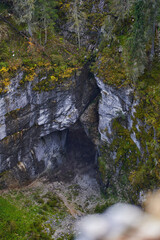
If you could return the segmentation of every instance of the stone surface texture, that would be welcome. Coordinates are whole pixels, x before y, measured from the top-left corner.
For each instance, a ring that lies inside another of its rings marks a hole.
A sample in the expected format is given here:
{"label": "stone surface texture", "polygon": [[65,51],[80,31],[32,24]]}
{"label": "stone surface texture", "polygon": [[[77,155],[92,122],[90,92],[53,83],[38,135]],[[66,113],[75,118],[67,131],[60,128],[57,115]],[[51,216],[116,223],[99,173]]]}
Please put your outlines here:
{"label": "stone surface texture", "polygon": [[[23,72],[19,72],[11,81],[8,92],[0,97],[0,166],[1,180],[3,177],[3,173],[12,169],[12,177],[14,176],[20,178],[22,182],[32,178],[37,177],[48,169],[53,169],[60,165],[66,159],[65,156],[66,149],[65,148],[68,131],[70,127],[76,123],[92,101],[96,98],[99,92],[96,82],[93,76],[89,71],[86,64],[82,70],[61,86],[57,86],[53,91],[37,92],[32,89],[33,82],[28,82],[23,86],[19,85],[23,77]],[[43,79],[35,79],[34,82],[35,83]]]}

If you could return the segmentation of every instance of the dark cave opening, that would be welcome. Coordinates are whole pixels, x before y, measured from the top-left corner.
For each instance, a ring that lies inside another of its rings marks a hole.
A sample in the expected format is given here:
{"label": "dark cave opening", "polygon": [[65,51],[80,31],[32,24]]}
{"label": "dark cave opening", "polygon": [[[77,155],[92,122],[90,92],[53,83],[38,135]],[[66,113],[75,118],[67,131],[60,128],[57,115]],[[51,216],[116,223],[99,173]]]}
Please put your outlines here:
{"label": "dark cave opening", "polygon": [[69,130],[66,141],[66,156],[68,164],[72,164],[72,167],[75,168],[79,167],[79,171],[82,167],[83,168],[90,166],[94,166],[95,164],[96,151],[95,146],[86,134],[83,128],[83,127],[79,126],[75,126]]}
{"label": "dark cave opening", "polygon": [[52,171],[52,176],[53,180],[64,181],[70,181],[78,174],[88,174],[92,176],[96,177],[97,167],[97,152],[96,147],[92,142],[90,138],[88,137],[80,123],[77,123],[71,127],[68,131],[66,139],[65,148],[65,161],[58,168],[54,170],[54,175]]}

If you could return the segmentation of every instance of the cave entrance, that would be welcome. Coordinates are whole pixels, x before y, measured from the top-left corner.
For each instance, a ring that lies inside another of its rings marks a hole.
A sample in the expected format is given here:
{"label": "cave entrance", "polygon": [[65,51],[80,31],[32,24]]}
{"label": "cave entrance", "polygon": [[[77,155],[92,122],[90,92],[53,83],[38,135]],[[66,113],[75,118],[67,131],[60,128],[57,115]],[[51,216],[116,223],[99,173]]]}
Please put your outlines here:
{"label": "cave entrance", "polygon": [[78,174],[88,174],[95,177],[97,169],[97,161],[96,157],[97,155],[97,151],[95,146],[85,132],[83,128],[80,123],[77,123],[68,129],[65,146],[65,162],[62,163],[61,167],[54,172],[54,175],[59,182],[59,180],[64,181],[70,181]]}
{"label": "cave entrance", "polygon": [[69,129],[69,130],[66,141],[66,159],[68,164],[71,165],[75,172],[77,171],[80,172],[84,172],[88,171],[87,169],[95,166],[96,155],[96,151],[95,146],[86,134],[82,126],[81,126],[77,124],[73,128]]}

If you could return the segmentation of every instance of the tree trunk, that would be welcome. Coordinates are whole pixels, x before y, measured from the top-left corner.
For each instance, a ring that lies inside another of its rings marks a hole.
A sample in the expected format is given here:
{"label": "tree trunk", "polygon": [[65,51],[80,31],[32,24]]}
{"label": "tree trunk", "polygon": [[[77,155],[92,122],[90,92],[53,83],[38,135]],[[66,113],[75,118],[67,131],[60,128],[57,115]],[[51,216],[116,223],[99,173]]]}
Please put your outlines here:
{"label": "tree trunk", "polygon": [[79,49],[81,47],[80,36],[80,26],[78,14],[78,9],[77,4],[78,4],[77,0],[75,0],[74,8],[75,22],[76,29],[78,42]]}
{"label": "tree trunk", "polygon": [[28,22],[28,32],[31,37],[33,36],[31,26],[31,22]]}
{"label": "tree trunk", "polygon": [[151,56],[151,61],[152,61],[155,54],[155,34],[156,26],[155,21],[154,19],[153,28],[153,33],[152,42],[151,53],[150,58]]}
{"label": "tree trunk", "polygon": [[44,24],[45,34],[45,38],[44,45],[46,45],[48,39],[47,38],[47,33],[48,35],[47,31],[47,27],[46,18],[44,18]]}

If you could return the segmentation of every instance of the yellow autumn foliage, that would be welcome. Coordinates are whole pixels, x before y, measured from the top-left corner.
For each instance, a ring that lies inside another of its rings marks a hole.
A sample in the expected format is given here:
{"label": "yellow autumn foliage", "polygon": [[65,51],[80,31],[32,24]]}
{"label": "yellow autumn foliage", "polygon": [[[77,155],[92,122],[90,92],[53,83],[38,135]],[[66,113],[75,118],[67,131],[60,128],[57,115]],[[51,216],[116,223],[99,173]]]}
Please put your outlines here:
{"label": "yellow autumn foliage", "polygon": [[56,81],[54,82],[58,81],[58,78],[53,75],[51,77],[51,81],[53,82]]}
{"label": "yellow autumn foliage", "polygon": [[10,82],[9,78],[3,78],[5,79],[1,79],[0,82],[0,93],[4,93],[7,92],[7,87],[9,86]]}
{"label": "yellow autumn foliage", "polygon": [[9,68],[5,67],[3,67],[0,69],[0,73],[3,73],[1,74],[8,72]]}
{"label": "yellow autumn foliage", "polygon": [[24,81],[33,81],[37,74],[35,73],[37,72],[32,71],[34,72],[30,72],[32,73],[26,75]]}
{"label": "yellow autumn foliage", "polygon": [[71,76],[73,72],[74,70],[75,72],[75,68],[69,68],[66,70],[61,74],[60,73],[60,78],[64,78],[62,79],[67,78],[71,77]]}

